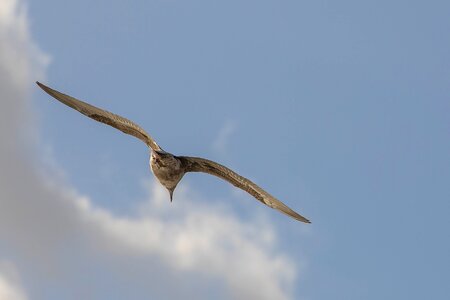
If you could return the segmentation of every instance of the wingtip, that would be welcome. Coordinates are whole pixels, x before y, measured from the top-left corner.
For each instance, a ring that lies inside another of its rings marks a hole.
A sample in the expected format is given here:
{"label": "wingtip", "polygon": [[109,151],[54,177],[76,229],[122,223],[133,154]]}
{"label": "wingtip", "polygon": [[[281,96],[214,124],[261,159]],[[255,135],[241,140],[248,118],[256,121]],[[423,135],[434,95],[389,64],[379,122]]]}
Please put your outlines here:
{"label": "wingtip", "polygon": [[311,221],[303,217],[299,218],[297,218],[297,220],[307,224],[311,224]]}
{"label": "wingtip", "polygon": [[281,212],[289,216],[297,221],[308,224],[311,224],[311,222],[310,220],[306,218],[294,211],[288,208],[288,210],[287,211],[279,210]]}
{"label": "wingtip", "polygon": [[290,209],[290,212],[286,214],[288,215],[295,219],[295,220],[308,224],[312,223],[311,222],[311,221],[303,216],[294,211]]}
{"label": "wingtip", "polygon": [[36,81],[36,84],[45,92],[55,98],[59,100],[60,101],[62,101],[55,96],[55,93],[59,93],[58,92],[49,87],[42,83],[38,81]]}
{"label": "wingtip", "polygon": [[38,81],[36,81],[36,84],[42,89],[44,90],[48,87]]}

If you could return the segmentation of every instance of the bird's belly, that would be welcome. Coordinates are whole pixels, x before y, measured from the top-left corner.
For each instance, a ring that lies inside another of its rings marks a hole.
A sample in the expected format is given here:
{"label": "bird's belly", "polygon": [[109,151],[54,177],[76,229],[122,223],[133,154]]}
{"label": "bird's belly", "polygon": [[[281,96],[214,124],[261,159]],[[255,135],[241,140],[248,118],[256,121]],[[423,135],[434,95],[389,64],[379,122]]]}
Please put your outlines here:
{"label": "bird's belly", "polygon": [[161,184],[168,188],[171,188],[176,186],[179,181],[180,181],[184,174],[181,170],[176,170],[176,169],[159,166],[155,164],[151,164],[151,168],[154,174],[157,178]]}

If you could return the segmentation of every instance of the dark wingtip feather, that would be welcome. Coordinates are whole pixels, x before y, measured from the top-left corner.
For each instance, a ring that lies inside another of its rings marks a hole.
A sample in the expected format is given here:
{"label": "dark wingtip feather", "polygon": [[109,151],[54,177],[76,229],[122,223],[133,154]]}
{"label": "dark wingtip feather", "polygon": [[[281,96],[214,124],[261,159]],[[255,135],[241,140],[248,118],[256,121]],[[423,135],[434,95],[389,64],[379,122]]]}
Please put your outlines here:
{"label": "dark wingtip feather", "polygon": [[51,93],[51,91],[53,91],[52,89],[47,86],[43,84],[38,81],[36,81],[36,84],[43,90],[47,93],[53,96]]}
{"label": "dark wingtip feather", "polygon": [[311,221],[302,216],[298,214],[295,215],[297,216],[294,216],[295,219],[304,223],[311,224]]}

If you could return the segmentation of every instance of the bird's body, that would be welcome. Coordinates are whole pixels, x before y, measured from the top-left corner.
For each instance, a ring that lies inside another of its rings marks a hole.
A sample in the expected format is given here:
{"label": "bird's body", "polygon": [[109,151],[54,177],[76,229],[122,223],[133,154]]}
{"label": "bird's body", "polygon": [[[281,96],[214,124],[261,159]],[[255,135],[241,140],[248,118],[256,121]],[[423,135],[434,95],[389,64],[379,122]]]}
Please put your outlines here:
{"label": "bird's body", "polygon": [[185,173],[185,169],[181,162],[178,158],[171,154],[164,151],[152,151],[150,158],[150,165],[152,170],[154,174],[157,178],[159,182],[169,190],[171,201],[172,199],[172,194],[178,183],[181,180]]}
{"label": "bird's body", "polygon": [[294,211],[260,187],[248,179],[241,176],[225,166],[204,158],[183,156],[176,156],[163,150],[153,139],[149,134],[138,125],[127,119],[94,106],[52,89],[38,82],[36,83],[47,93],[59,101],[87,116],[99,122],[109,125],[125,133],[136,137],[143,141],[151,149],[150,162],[151,169],[158,180],[169,192],[171,201],[172,201],[173,193],[177,185],[187,172],[201,172],[210,174],[220,178],[247,192],[258,200],[264,204],[281,212],[295,219],[307,223],[311,222]]}

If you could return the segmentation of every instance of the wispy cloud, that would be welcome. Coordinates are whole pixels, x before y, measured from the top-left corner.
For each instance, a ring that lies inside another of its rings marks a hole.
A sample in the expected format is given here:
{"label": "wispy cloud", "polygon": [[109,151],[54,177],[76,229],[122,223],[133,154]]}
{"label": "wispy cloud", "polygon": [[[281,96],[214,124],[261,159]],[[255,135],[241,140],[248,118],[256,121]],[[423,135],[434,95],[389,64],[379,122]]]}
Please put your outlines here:
{"label": "wispy cloud", "polygon": [[[113,215],[107,208],[95,206],[89,197],[81,195],[68,183],[61,182],[56,171],[44,177],[36,169],[34,150],[40,148],[39,140],[23,141],[34,133],[33,111],[30,107],[28,91],[38,69],[45,61],[29,37],[26,15],[18,0],[3,0],[0,4],[0,95],[2,101],[0,136],[0,244],[0,258],[13,261],[22,275],[24,288],[34,299],[125,298],[148,298],[245,299],[289,299],[296,270],[293,260],[278,250],[275,229],[260,222],[242,220],[225,206],[216,206],[192,199],[201,197],[186,186],[178,191],[176,204],[168,204],[166,192],[153,182],[148,183],[148,195],[136,209],[134,216]],[[26,299],[23,289],[3,274],[0,267],[0,290],[15,295],[4,299]],[[225,149],[228,138],[237,125],[225,125],[217,144],[218,149]],[[2,245],[8,245],[8,249],[1,249]]]}
{"label": "wispy cloud", "polygon": [[238,127],[236,122],[234,121],[228,120],[223,124],[218,133],[216,138],[213,142],[212,145],[212,149],[220,155],[224,156],[227,153],[230,140],[231,137]]}

